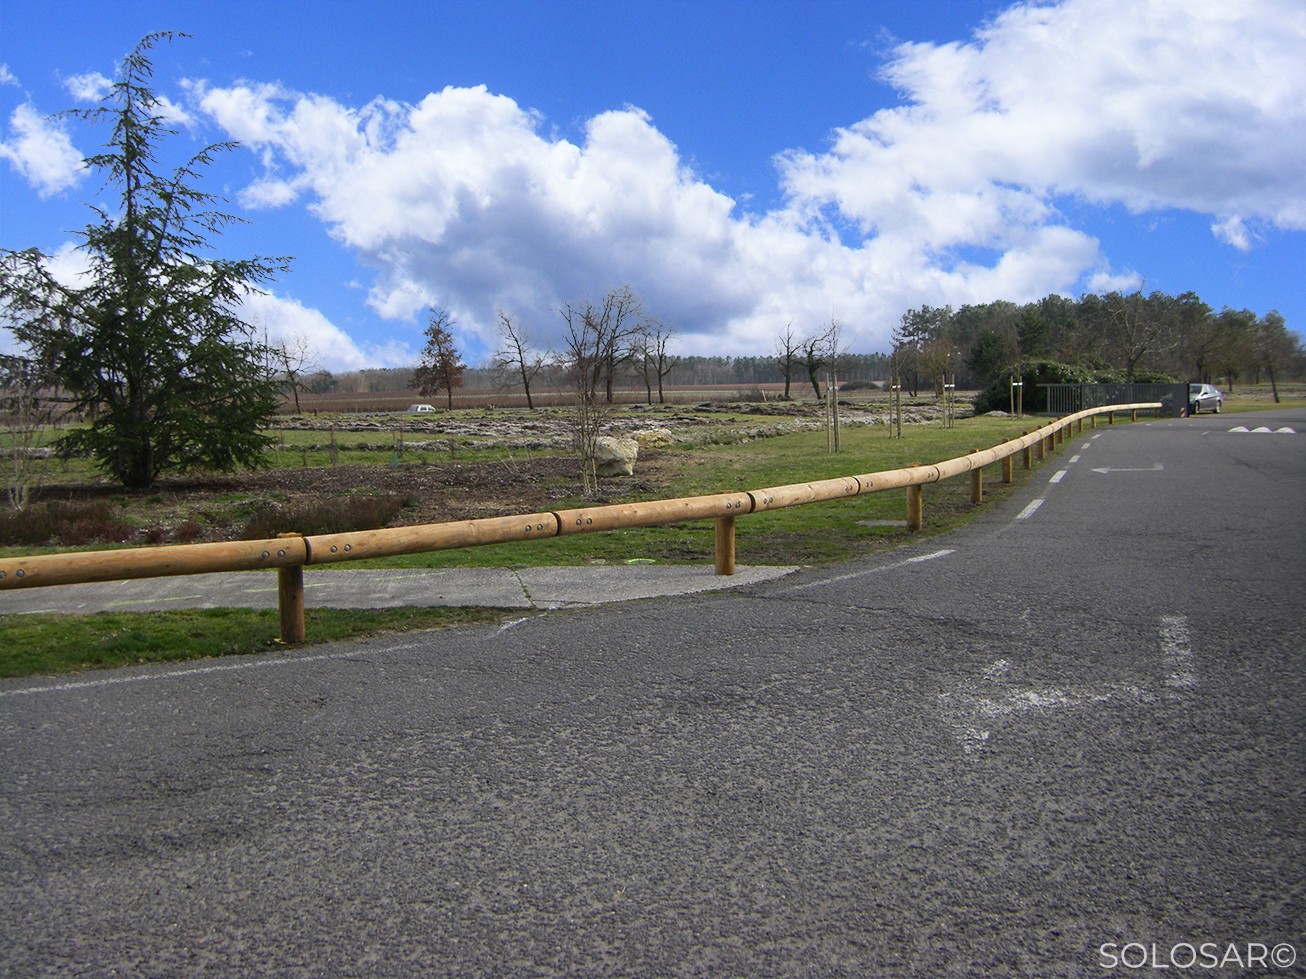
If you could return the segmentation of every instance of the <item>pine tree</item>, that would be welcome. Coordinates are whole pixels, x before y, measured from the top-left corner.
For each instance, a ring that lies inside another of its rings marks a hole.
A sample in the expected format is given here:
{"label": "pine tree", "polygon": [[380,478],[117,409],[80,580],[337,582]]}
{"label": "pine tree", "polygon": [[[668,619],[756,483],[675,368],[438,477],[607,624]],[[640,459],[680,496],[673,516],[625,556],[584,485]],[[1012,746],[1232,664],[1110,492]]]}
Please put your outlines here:
{"label": "pine tree", "polygon": [[243,465],[258,465],[268,440],[261,432],[279,404],[265,353],[238,312],[246,295],[287,267],[286,259],[225,260],[208,254],[209,238],[237,219],[218,209],[223,200],[195,187],[200,171],[235,143],[209,145],[169,174],[161,172],[157,154],[164,137],[176,135],[162,115],[163,103],[149,86],[154,71],[148,52],[176,35],[164,33],[147,35],[128,56],[101,107],[70,113],[93,122],[112,122],[112,133],[104,151],[83,161],[119,194],[115,212],[92,205],[97,218],[79,234],[90,266],[86,284],[70,288],[48,273],[46,257],[34,250],[5,255],[6,302],[21,314],[12,331],[40,362],[52,364],[57,380],[86,421],[57,443],[64,455],[87,453],[128,489],[147,488],[163,473],[199,470],[229,471]]}

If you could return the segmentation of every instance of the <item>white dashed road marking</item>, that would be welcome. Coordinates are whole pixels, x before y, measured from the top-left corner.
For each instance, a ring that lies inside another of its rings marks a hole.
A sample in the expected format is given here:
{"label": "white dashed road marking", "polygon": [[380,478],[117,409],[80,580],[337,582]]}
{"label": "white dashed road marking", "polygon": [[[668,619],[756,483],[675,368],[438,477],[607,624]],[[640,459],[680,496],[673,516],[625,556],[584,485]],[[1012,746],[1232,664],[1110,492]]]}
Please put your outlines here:
{"label": "white dashed road marking", "polygon": [[1016,517],[1017,520],[1025,520],[1032,516],[1041,506],[1044,502],[1044,498],[1039,498],[1028,504]]}

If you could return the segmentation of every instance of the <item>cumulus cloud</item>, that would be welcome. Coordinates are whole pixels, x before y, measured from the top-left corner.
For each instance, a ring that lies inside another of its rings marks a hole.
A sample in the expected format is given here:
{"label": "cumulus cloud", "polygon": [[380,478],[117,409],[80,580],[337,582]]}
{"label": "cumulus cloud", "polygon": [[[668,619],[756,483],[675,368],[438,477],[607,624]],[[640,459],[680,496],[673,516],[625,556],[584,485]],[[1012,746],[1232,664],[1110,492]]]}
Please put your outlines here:
{"label": "cumulus cloud", "polygon": [[1253,0],[1235,5],[1150,0],[1070,0],[1057,6],[1019,5],[1000,15],[965,45],[902,44],[882,73],[907,101],[840,130],[830,153],[789,153],[781,159],[782,177],[796,208],[836,207],[868,230],[891,228],[937,249],[988,242],[1001,247],[1007,234],[1057,219],[1050,207],[1058,196],[1076,196],[1097,204],[1121,204],[1136,212],[1174,208],[1221,216],[1228,228],[1255,216],[1287,229],[1306,229],[1306,173],[1295,161],[1306,126],[1306,71],[1299,56],[1306,43],[1306,20],[1295,5],[1279,0]]}
{"label": "cumulus cloud", "polygon": [[64,80],[64,88],[75,99],[86,102],[97,102],[104,98],[109,92],[113,84],[111,80],[99,72],[92,72],[70,76]]}
{"label": "cumulus cloud", "polygon": [[416,352],[405,346],[392,344],[364,349],[318,310],[306,306],[296,299],[265,291],[256,291],[246,294],[239,315],[261,337],[265,336],[272,343],[285,342],[292,349],[301,349],[315,368],[343,371],[380,366],[407,366],[416,361]]}
{"label": "cumulus cloud", "polygon": [[900,93],[900,103],[839,128],[826,149],[794,149],[775,158],[784,204],[768,214],[746,214],[687,165],[673,142],[637,107],[614,108],[590,119],[579,142],[552,135],[535,113],[483,87],[443,89],[412,105],[379,98],[358,108],[322,96],[259,83],[191,90],[200,109],[261,158],[265,173],[241,194],[247,207],[282,207],[301,201],[376,273],[368,301],[381,316],[411,324],[426,304],[447,303],[465,329],[491,344],[496,306],[534,317],[547,338],[550,308],[627,283],[696,351],[753,353],[792,320],[806,331],[838,317],[850,342],[881,350],[902,311],[915,305],[1017,300],[1136,280],[1134,272],[1113,270],[1097,239],[1075,227],[1066,203],[1121,206],[1135,213],[1180,209],[1207,215],[1217,239],[1241,250],[1256,245],[1249,228],[1306,229],[1306,173],[1297,157],[1306,122],[1306,23],[1295,0],[1245,0],[1237,4],[1180,0],[1066,0],[1018,4],[985,24],[966,43],[904,43],[893,49],[881,76]]}
{"label": "cumulus cloud", "polygon": [[15,108],[10,118],[10,137],[0,143],[0,158],[4,158],[42,197],[49,197],[73,186],[80,180],[83,173],[82,156],[73,145],[66,131],[56,123],[41,114],[28,102]]}

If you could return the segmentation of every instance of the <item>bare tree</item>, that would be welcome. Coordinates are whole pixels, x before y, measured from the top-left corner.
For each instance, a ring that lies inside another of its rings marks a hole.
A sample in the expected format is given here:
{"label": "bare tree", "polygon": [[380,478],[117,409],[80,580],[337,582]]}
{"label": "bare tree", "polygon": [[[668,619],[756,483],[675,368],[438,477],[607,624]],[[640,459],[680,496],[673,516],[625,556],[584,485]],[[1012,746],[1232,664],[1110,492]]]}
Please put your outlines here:
{"label": "bare tree", "polygon": [[425,332],[427,341],[418,366],[414,372],[410,385],[424,396],[431,396],[442,390],[446,392],[448,408],[453,408],[453,390],[461,386],[466,366],[456,348],[452,328],[455,322],[445,306],[431,307],[429,322]]}
{"label": "bare tree", "polygon": [[613,403],[615,378],[619,368],[635,356],[634,341],[641,331],[643,325],[640,321],[642,306],[637,296],[628,285],[608,291],[604,298],[600,315],[605,327],[604,348],[600,351],[605,400],[609,405]]}
{"label": "bare tree", "polygon": [[776,347],[776,362],[781,371],[785,385],[783,398],[787,401],[791,399],[791,391],[793,378],[797,368],[801,343],[793,331],[791,320],[787,325],[784,332],[777,338]]}
{"label": "bare tree", "polygon": [[817,400],[822,400],[822,394],[819,381],[821,372],[827,363],[827,356],[828,336],[826,332],[806,338],[802,342],[801,349],[803,357],[803,362],[809,381],[812,386]]}
{"label": "bare tree", "polygon": [[1174,300],[1169,296],[1155,292],[1146,297],[1139,291],[1126,296],[1113,292],[1104,297],[1110,316],[1107,325],[1108,340],[1125,366],[1127,380],[1132,381],[1139,365],[1146,355],[1163,351],[1174,343],[1177,314]]}
{"label": "bare tree", "polygon": [[573,389],[575,412],[572,422],[573,442],[579,457],[583,491],[588,497],[597,491],[596,454],[597,440],[609,417],[612,405],[612,377],[617,363],[628,355],[626,348],[635,328],[640,306],[629,286],[609,291],[599,306],[586,302],[578,306],[568,304],[558,311],[565,323],[564,350],[559,365],[567,375]]}
{"label": "bare tree", "polygon": [[674,369],[678,359],[668,353],[668,346],[675,332],[656,322],[650,322],[644,326],[637,341],[639,361],[646,388],[647,400],[651,405],[653,385],[656,381],[659,404],[665,403],[664,380]]}
{"label": "bare tree", "polygon": [[44,461],[50,452],[39,444],[43,433],[53,420],[54,407],[52,373],[47,366],[32,359],[9,355],[0,355],[0,417],[4,418],[0,430],[0,442],[8,452],[6,491],[10,506],[18,511],[24,509],[39,488],[44,476]]}
{"label": "bare tree", "polygon": [[493,367],[496,373],[514,376],[522,385],[529,410],[534,408],[530,386],[548,363],[548,354],[533,349],[523,328],[507,313],[500,308],[497,312],[502,345],[494,356]]}
{"label": "bare tree", "polygon": [[290,339],[270,340],[265,326],[263,333],[263,344],[270,362],[270,373],[280,375],[286,388],[292,395],[296,414],[301,414],[300,391],[310,389],[309,376],[318,369],[316,353],[306,334],[296,334]]}

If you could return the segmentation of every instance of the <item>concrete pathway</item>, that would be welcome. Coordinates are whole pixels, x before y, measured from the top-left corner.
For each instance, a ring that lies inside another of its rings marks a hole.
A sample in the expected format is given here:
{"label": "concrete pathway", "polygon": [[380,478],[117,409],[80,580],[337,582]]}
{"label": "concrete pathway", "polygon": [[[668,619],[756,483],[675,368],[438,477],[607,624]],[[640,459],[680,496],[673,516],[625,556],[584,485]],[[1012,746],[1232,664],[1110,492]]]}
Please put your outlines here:
{"label": "concrete pathway", "polygon": [[[606,565],[602,566],[487,569],[305,570],[306,607],[377,608],[415,606],[473,606],[528,609],[551,609],[717,590],[770,580],[793,572],[795,567],[739,567],[734,576],[717,576],[710,565]],[[197,575],[27,589],[0,592],[0,614],[45,612],[80,613],[227,607],[276,608],[278,582],[273,571]]]}

